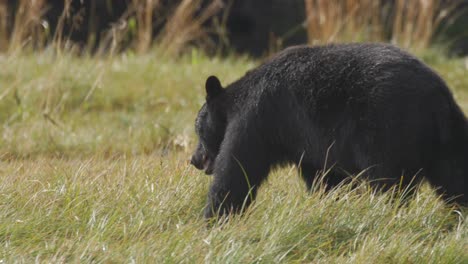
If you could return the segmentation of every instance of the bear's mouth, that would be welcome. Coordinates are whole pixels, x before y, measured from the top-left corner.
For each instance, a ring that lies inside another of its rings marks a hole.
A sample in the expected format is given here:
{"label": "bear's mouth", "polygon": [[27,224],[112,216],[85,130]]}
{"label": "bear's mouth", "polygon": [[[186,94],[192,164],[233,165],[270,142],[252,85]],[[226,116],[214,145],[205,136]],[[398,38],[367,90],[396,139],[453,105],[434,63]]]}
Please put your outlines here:
{"label": "bear's mouth", "polygon": [[204,170],[206,175],[210,175],[213,174],[214,164],[213,160],[206,155],[204,155],[203,158],[203,170]]}

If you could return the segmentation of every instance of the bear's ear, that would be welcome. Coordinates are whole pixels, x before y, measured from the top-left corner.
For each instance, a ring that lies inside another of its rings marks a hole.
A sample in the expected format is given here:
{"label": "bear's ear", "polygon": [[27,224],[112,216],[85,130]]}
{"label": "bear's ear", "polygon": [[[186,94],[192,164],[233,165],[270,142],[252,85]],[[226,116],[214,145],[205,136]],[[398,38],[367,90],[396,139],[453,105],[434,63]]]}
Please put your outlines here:
{"label": "bear's ear", "polygon": [[221,94],[224,91],[219,80],[216,76],[211,76],[206,80],[205,89],[206,87],[207,97],[206,95],[207,100],[214,98]]}

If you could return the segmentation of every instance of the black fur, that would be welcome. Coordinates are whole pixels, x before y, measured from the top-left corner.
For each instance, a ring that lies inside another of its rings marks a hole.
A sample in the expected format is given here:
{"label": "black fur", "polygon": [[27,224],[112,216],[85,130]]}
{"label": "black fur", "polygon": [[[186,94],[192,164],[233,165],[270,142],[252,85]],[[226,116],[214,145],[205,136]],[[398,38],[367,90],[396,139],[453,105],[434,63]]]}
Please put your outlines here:
{"label": "black fur", "polygon": [[200,110],[196,122],[196,130],[200,141],[191,163],[208,174],[215,173],[209,193],[205,216],[209,218],[216,214],[223,214],[239,211],[243,205],[247,206],[255,197],[257,189],[266,178],[271,168],[277,164],[293,163],[299,165],[309,189],[318,171],[322,170],[326,159],[330,167],[333,163],[333,168],[326,178],[328,186],[334,186],[350,175],[365,171],[364,175],[381,186],[390,186],[402,181],[406,186],[415,176],[417,180],[424,177],[443,194],[463,204],[468,202],[468,122],[443,80],[433,71],[413,56],[393,46],[384,44],[347,44],[313,47],[296,47],[285,50],[223,90],[216,77],[209,77],[206,84],[207,102]]}

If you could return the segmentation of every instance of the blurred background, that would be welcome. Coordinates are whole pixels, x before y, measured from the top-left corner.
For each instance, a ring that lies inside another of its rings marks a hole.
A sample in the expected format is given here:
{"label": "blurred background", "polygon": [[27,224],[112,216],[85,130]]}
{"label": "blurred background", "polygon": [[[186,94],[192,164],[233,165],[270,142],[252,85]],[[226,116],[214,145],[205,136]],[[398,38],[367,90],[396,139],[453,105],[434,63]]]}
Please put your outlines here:
{"label": "blurred background", "polygon": [[20,48],[35,50],[51,47],[80,53],[85,52],[94,54],[127,51],[146,52],[155,44],[164,51],[174,55],[182,53],[193,47],[202,48],[207,54],[245,53],[255,57],[264,56],[290,45],[366,41],[391,42],[407,49],[418,50],[432,46],[442,47],[448,55],[459,56],[468,54],[468,0],[265,0],[66,0],[62,1],[42,0],[0,0],[0,51],[5,52]]}

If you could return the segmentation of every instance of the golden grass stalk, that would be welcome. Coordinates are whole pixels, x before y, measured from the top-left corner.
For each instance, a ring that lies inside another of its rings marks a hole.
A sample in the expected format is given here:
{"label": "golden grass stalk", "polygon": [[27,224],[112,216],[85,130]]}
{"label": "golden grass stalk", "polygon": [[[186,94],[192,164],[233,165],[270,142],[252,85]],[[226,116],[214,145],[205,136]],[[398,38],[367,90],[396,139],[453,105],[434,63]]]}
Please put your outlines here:
{"label": "golden grass stalk", "polygon": [[455,14],[459,1],[421,0],[408,1],[404,0],[396,0],[389,16],[390,20],[389,27],[387,27],[383,18],[383,9],[379,1],[367,0],[305,0],[306,12],[307,17],[306,26],[310,44],[337,42],[374,41],[384,41],[389,39],[385,37],[384,28],[390,28],[391,41],[396,44],[408,49],[423,49],[429,46],[442,22],[447,21],[444,19]]}
{"label": "golden grass stalk", "polygon": [[136,12],[136,19],[138,27],[136,44],[136,48],[137,52],[145,52],[150,48],[153,37],[153,16],[154,10],[158,8],[160,4],[160,0],[133,0],[132,2]]}
{"label": "golden grass stalk", "polygon": [[8,45],[8,19],[7,21],[8,15],[8,5],[7,0],[0,0],[0,51],[6,50]]}
{"label": "golden grass stalk", "polygon": [[54,35],[54,40],[53,42],[59,50],[61,49],[63,40],[63,31],[67,20],[70,16],[70,12],[71,4],[72,0],[64,0],[64,9],[58,21],[57,27],[56,27]]}
{"label": "golden grass stalk", "polygon": [[406,48],[413,48],[418,49],[427,48],[432,40],[437,29],[447,16],[455,11],[456,5],[452,3],[443,3],[439,0],[416,0],[412,1],[398,0],[395,3],[395,10],[392,29],[392,42],[397,43]]}
{"label": "golden grass stalk", "polygon": [[177,7],[172,15],[171,14],[159,38],[161,48],[171,54],[178,54],[190,43],[194,41],[200,41],[207,37],[207,31],[203,28],[203,24],[216,14],[220,9],[223,3],[219,0],[212,0],[209,5],[198,13],[202,0],[183,0]]}
{"label": "golden grass stalk", "polygon": [[[44,13],[44,8],[45,0],[20,0],[18,8],[15,14],[14,24],[9,41],[9,49],[13,49],[20,48],[24,46],[29,43],[34,42],[33,45],[37,46],[42,47],[45,43],[44,29],[42,23],[42,16]],[[4,3],[4,12],[7,12],[7,3]]]}
{"label": "golden grass stalk", "polygon": [[381,20],[381,7],[378,1],[368,0],[305,0],[306,12],[306,25],[309,41],[309,43],[314,44],[336,42],[344,42],[368,40],[375,41],[380,41],[383,37],[383,24]]}

